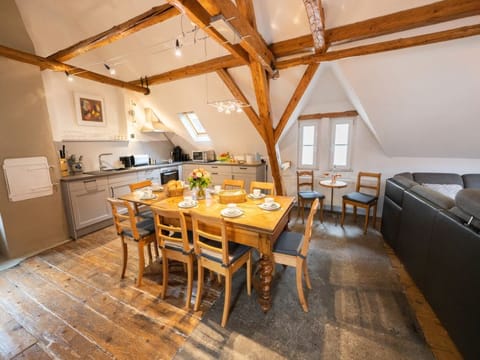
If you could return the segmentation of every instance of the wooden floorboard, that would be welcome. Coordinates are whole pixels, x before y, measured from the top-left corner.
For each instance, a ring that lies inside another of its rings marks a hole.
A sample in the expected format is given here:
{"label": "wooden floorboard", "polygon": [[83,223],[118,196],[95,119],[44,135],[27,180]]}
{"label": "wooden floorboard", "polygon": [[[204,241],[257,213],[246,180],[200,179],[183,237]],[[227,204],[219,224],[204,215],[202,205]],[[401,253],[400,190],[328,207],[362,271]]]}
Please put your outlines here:
{"label": "wooden floorboard", "polygon": [[[136,243],[128,242],[129,255],[126,277],[121,279],[121,243],[112,226],[35,256],[8,270],[0,272],[0,359],[133,359],[171,359],[182,345],[221,292],[221,284],[207,282],[200,311],[192,311],[196,296],[196,280],[190,310],[185,310],[186,275],[182,265],[173,263],[170,267],[169,285],[166,300],[159,299],[162,287],[161,266],[158,259],[146,270],[142,287],[136,287],[138,268],[138,256]],[[437,359],[462,359],[457,350],[431,309],[394,254],[387,246],[391,261],[431,348]]]}

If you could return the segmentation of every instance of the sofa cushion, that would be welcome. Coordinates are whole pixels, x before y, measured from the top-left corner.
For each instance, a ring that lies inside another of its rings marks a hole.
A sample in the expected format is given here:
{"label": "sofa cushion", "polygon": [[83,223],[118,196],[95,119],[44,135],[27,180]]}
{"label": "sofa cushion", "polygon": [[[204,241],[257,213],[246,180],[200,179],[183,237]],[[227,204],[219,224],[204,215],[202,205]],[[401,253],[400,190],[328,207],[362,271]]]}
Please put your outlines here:
{"label": "sofa cushion", "polygon": [[417,182],[421,184],[456,184],[460,185],[464,187],[463,179],[459,174],[449,173],[438,173],[421,172],[417,173],[413,173],[413,179]]}
{"label": "sofa cushion", "polygon": [[476,231],[480,231],[480,219],[477,219],[471,215],[465,212],[455,205],[454,207],[448,210],[449,213],[454,215],[465,224],[469,224],[469,225],[471,229]]}
{"label": "sofa cushion", "polygon": [[456,184],[429,184],[425,183],[424,186],[440,193],[453,199],[455,199],[456,194],[461,190],[464,188],[460,185]]}
{"label": "sofa cushion", "polygon": [[480,189],[463,189],[457,193],[455,200],[456,206],[466,213],[480,220]]}
{"label": "sofa cushion", "polygon": [[414,193],[419,195],[425,199],[432,203],[437,207],[445,209],[451,209],[455,204],[455,200],[436,191],[422,185],[415,185],[409,190]]}
{"label": "sofa cushion", "polygon": [[404,174],[410,174],[408,173],[401,173],[403,174],[398,174],[393,177],[393,180],[398,184],[408,189],[415,185],[419,184],[416,182],[410,177],[405,176]]}
{"label": "sofa cushion", "polygon": [[480,174],[466,174],[462,176],[465,188],[480,188]]}

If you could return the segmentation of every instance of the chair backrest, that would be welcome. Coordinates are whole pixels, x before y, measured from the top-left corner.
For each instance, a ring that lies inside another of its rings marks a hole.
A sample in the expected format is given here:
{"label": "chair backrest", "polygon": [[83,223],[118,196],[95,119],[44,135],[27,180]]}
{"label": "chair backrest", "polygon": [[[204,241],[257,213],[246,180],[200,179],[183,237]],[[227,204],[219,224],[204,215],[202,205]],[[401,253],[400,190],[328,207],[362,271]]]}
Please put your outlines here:
{"label": "chair backrest", "polygon": [[233,189],[244,189],[245,183],[245,181],[244,180],[228,179],[224,179],[223,182],[222,187],[224,190]]}
{"label": "chair backrest", "polygon": [[130,191],[132,192],[138,189],[144,188],[145,187],[152,186],[152,181],[150,180],[145,180],[140,182],[129,184]]}
{"label": "chair backrest", "polygon": [[223,265],[227,266],[229,263],[229,252],[226,228],[223,218],[220,218],[203,215],[195,211],[190,212],[192,223],[195,255],[199,256],[221,258]]}
{"label": "chair backrest", "polygon": [[191,247],[189,243],[186,221],[182,211],[170,209],[162,209],[153,207],[152,209],[154,216],[155,231],[159,246],[163,248],[167,245],[171,245],[176,246],[182,249],[185,254],[191,251]]}
{"label": "chair backrest", "polygon": [[297,192],[299,192],[304,188],[308,187],[308,190],[313,191],[314,187],[314,174],[313,170],[300,170],[298,171],[297,172]]}
{"label": "chair backrest", "polygon": [[140,237],[136,224],[137,224],[135,213],[130,203],[127,201],[111,198],[107,198],[107,200],[110,204],[112,209],[112,214],[114,222],[118,235],[120,235],[126,231],[126,230],[130,230],[133,237],[138,240]]}
{"label": "chair backrest", "polygon": [[381,181],[381,173],[363,172],[359,172],[357,177],[356,190],[357,192],[361,192],[368,193],[377,197],[379,196]]}
{"label": "chair backrest", "polygon": [[306,257],[307,255],[312,234],[312,227],[315,214],[316,213],[319,206],[319,200],[317,197],[312,204],[311,207],[307,221],[305,230],[304,235],[304,239],[302,243],[302,246],[299,252],[300,252],[301,256]]}
{"label": "chair backrest", "polygon": [[249,190],[252,194],[254,189],[259,189],[264,193],[265,193],[269,195],[275,195],[275,187],[274,183],[268,182],[251,181],[250,184],[250,188]]}

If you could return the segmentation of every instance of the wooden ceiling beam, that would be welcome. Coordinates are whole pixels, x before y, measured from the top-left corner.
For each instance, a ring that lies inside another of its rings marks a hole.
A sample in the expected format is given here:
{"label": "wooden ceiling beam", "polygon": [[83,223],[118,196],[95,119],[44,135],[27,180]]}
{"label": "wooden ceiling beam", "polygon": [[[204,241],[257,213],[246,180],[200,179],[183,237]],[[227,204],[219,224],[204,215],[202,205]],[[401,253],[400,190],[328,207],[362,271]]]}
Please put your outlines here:
{"label": "wooden ceiling beam", "polygon": [[274,131],[275,144],[279,139],[292,114],[303,96],[318,68],[320,64],[316,63],[314,64],[310,64],[305,71],[286,108],[277,126]]}
{"label": "wooden ceiling beam", "polygon": [[234,56],[242,60],[245,64],[249,64],[249,54],[238,44],[233,45],[226,41],[220,33],[212,27],[210,27],[210,22],[211,16],[199,2],[195,0],[167,0],[170,4],[175,6],[188,16],[191,21],[193,22],[209,36],[222,46],[230,53]]}
{"label": "wooden ceiling beam", "polygon": [[[432,25],[439,23],[472,16],[480,15],[480,2],[477,0],[443,0],[431,4],[398,12],[338,27],[325,30],[325,36],[329,44],[333,44],[337,42],[351,42],[412,29]],[[311,35],[305,35],[272,44],[270,47],[277,58],[308,52],[313,52],[314,44]]]}
{"label": "wooden ceiling beam", "polygon": [[[227,55],[216,58],[192,65],[187,66],[159,74],[148,77],[149,85],[156,85],[167,82],[179,80],[212,72],[225,68],[230,68],[244,65],[242,60],[231,55]],[[140,80],[130,81],[130,84],[137,85],[141,84]]]}
{"label": "wooden ceiling beam", "polygon": [[257,30],[257,28],[255,14],[252,0],[237,0],[236,3],[237,3],[237,7],[241,15],[247,19],[251,26],[256,30]]}
{"label": "wooden ceiling beam", "polygon": [[150,93],[149,89],[116,79],[112,78],[83,69],[35,55],[0,45],[0,56],[25,63],[37,66],[41,68],[47,68],[56,71],[67,72],[71,75],[84,78],[105,84],[123,88],[142,93],[146,95]]}
{"label": "wooden ceiling beam", "polygon": [[306,120],[315,120],[325,118],[333,118],[350,117],[354,117],[358,116],[358,112],[355,110],[350,110],[346,111],[338,112],[320,113],[310,114],[300,115],[298,118],[299,121]]}
{"label": "wooden ceiling beam", "polygon": [[304,5],[306,10],[313,41],[313,44],[316,52],[322,52],[326,47],[325,35],[324,22],[324,13],[323,8],[321,4],[321,0],[303,0]]}
{"label": "wooden ceiling beam", "polygon": [[250,105],[248,100],[226,69],[220,69],[216,71],[216,72],[228,88],[234,97],[236,99],[240,101],[245,104],[249,104],[249,106],[243,108],[243,110],[257,131],[266,143],[266,139],[265,130],[263,124],[258,115]]}
{"label": "wooden ceiling beam", "polygon": [[232,2],[231,0],[197,0],[209,13],[210,17],[221,15],[226,19],[233,28],[237,31],[241,38],[240,45],[250,56],[252,60],[259,61],[263,66],[271,75],[275,75],[275,58],[273,54],[262,37]]}
{"label": "wooden ceiling beam", "polygon": [[351,57],[366,55],[424,45],[447,41],[451,40],[480,35],[480,24],[476,25],[468,26],[433,33],[388,41],[329,52],[322,54],[317,54],[281,61],[277,63],[277,69],[285,69],[294,66],[310,64],[315,62],[330,61]]}
{"label": "wooden ceiling beam", "polygon": [[92,36],[73,45],[59,51],[49,56],[48,59],[63,62],[97,48],[104,46],[128,36],[143,29],[159,23],[178,15],[179,11],[174,6],[167,4],[155,7],[150,10],[139,15],[111,28],[99,34]]}

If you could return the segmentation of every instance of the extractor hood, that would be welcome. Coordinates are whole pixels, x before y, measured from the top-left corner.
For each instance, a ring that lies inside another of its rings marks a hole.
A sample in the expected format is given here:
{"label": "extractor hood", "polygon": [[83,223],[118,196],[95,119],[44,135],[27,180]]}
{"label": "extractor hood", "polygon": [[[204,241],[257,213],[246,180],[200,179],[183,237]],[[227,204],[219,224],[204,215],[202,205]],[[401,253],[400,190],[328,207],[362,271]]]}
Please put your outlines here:
{"label": "extractor hood", "polygon": [[145,108],[145,122],[141,129],[142,132],[149,132],[147,133],[156,132],[161,133],[172,132],[171,130],[162,123],[151,108]]}

